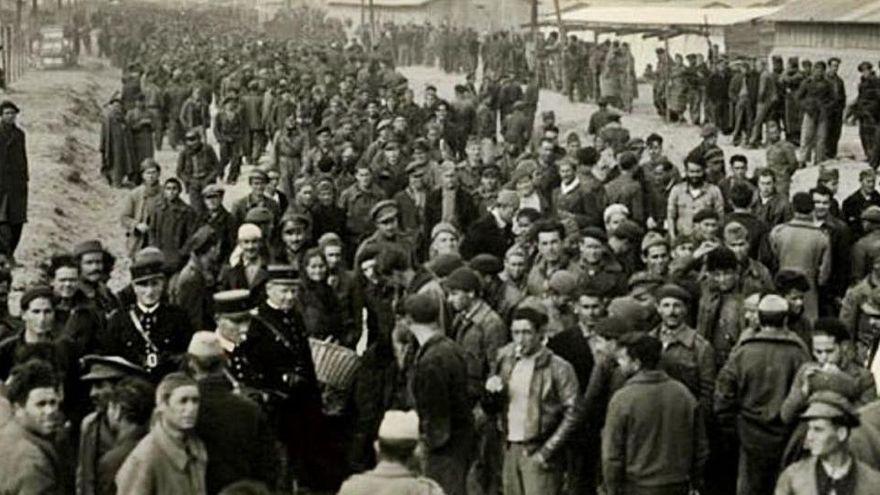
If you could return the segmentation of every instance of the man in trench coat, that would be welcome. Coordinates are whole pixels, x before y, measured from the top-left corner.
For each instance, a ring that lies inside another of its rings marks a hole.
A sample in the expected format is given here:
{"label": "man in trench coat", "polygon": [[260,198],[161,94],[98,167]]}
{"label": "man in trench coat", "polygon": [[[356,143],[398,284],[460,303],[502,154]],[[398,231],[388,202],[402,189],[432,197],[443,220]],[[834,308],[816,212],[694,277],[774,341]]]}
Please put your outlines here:
{"label": "man in trench coat", "polygon": [[0,105],[0,252],[12,258],[20,240],[24,224],[27,220],[28,180],[28,166],[25,141],[25,134],[15,123],[19,108],[10,101],[3,101]]}

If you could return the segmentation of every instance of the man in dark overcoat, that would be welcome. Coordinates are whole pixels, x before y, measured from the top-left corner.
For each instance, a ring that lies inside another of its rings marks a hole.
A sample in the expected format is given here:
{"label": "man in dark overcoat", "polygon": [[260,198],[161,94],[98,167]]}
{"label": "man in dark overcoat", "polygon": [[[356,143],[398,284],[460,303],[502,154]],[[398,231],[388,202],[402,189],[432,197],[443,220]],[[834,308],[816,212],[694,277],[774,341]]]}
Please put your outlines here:
{"label": "man in dark overcoat", "polygon": [[15,124],[19,109],[12,101],[3,101],[0,105],[0,252],[12,258],[21,238],[23,226],[27,219],[28,183],[28,166],[25,139],[25,133]]}

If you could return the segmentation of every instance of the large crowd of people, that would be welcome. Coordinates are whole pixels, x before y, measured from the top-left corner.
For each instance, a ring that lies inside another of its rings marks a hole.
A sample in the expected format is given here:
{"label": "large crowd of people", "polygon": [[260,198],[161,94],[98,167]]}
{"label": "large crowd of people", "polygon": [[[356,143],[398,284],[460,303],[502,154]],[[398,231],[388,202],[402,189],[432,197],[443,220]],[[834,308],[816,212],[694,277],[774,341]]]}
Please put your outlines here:
{"label": "large crowd of people", "polygon": [[[663,135],[634,136],[627,128],[627,99],[607,91],[601,74],[574,94],[597,98],[598,108],[580,128],[561,135],[552,109],[537,115],[539,91],[549,76],[524,76],[510,47],[522,39],[506,33],[495,34],[442,61],[443,68],[464,74],[449,102],[428,84],[423,102],[396,66],[445,56],[444,43],[408,42],[456,32],[454,28],[393,28],[370,50],[346,37],[338,22],[315,15],[285,16],[286,25],[302,22],[297,39],[267,36],[223,11],[117,5],[92,18],[101,29],[98,49],[122,68],[122,87],[108,100],[100,136],[101,174],[112,186],[126,190],[118,213],[128,252],[110,254],[100,239],[85,240],[43,261],[14,257],[27,217],[28,158],[15,102],[0,102],[0,450],[0,494],[133,494],[404,493],[513,495],[870,494],[880,481],[880,355],[880,197],[875,170],[865,167],[856,191],[838,191],[839,171],[822,167],[809,189],[793,188],[792,177],[810,148],[820,162],[831,155],[833,75],[819,60],[795,92],[802,125],[799,132],[762,96],[753,115],[737,105],[735,125],[748,144],[767,146],[762,167],[738,153],[727,157],[717,141],[727,127],[709,90],[690,120],[700,128],[683,164],[666,158]],[[42,265],[44,281],[25,288],[16,317],[7,312],[13,265]],[[855,113],[868,122],[877,81],[866,61]],[[610,42],[596,62],[630,73],[633,67],[627,46]],[[128,285],[114,293],[107,284],[117,256],[130,258]],[[753,75],[744,70],[731,95],[750,99]],[[661,89],[662,114],[686,113]],[[155,151],[167,146],[177,153],[176,163],[157,162]],[[223,197],[240,180],[248,193],[229,202]],[[769,92],[770,77],[762,64],[755,86]],[[572,63],[588,75],[594,56]],[[725,66],[724,58],[713,54],[713,69]],[[398,40],[393,50],[382,49],[382,40]],[[472,70],[483,64],[479,87]]]}

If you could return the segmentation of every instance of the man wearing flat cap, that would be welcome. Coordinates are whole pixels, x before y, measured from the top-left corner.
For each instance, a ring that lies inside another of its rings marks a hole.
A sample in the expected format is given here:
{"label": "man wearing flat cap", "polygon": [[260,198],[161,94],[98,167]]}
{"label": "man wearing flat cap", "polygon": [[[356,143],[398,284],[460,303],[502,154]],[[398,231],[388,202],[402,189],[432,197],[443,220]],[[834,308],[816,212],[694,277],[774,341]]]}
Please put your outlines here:
{"label": "man wearing flat cap", "polygon": [[579,285],[589,284],[597,286],[610,297],[622,295],[627,292],[627,276],[621,263],[611,254],[607,244],[607,237],[604,231],[596,227],[588,227],[580,231],[579,256],[568,265],[568,270],[577,275]]}
{"label": "man wearing flat cap", "polygon": [[202,202],[202,195],[204,187],[215,182],[223,176],[225,162],[220,163],[214,150],[208,143],[203,142],[199,132],[188,131],[185,138],[185,145],[178,155],[176,175],[182,182],[188,195],[191,205],[197,212],[202,213],[204,209]]}
{"label": "man wearing flat cap", "polygon": [[374,444],[378,463],[374,469],[351,477],[340,487],[339,495],[352,495],[404,493],[414,495],[440,495],[444,493],[443,488],[430,478],[419,476],[410,469],[415,463],[415,453],[419,438],[419,416],[413,411],[388,410],[384,414],[378,433],[378,437]]}
{"label": "man wearing flat cap", "polygon": [[512,225],[515,213],[519,208],[519,197],[513,190],[505,189],[498,192],[487,213],[472,223],[467,231],[460,248],[463,257],[469,259],[479,254],[485,253],[493,255],[500,259],[504,258],[507,251],[513,244]]}
{"label": "man wearing flat cap", "polygon": [[850,436],[854,429],[859,426],[859,418],[851,403],[837,392],[823,391],[810,395],[808,407],[801,417],[807,428],[805,446],[810,452],[811,456],[787,467],[780,476],[775,489],[775,495],[804,495],[818,493],[826,493],[860,495],[875,493],[880,482],[880,473],[872,466],[852,454],[849,448]]}
{"label": "man wearing flat cap", "polygon": [[462,392],[475,389],[468,376],[467,358],[464,350],[450,338],[445,336],[439,322],[440,305],[433,294],[413,294],[404,301],[405,323],[420,345],[413,370],[412,385],[415,409],[419,417],[420,439],[425,447],[425,475],[438,483],[447,495],[464,495],[466,491],[466,477],[473,448],[474,427],[472,413],[473,404],[470,394]]}
{"label": "man wearing flat cap", "polygon": [[533,304],[523,303],[513,311],[511,327],[512,342],[499,350],[492,376],[485,382],[486,396],[484,408],[499,415],[503,439],[507,441],[503,459],[502,482],[504,493],[519,493],[525,495],[535,495],[547,493],[558,493],[562,485],[565,461],[565,446],[576,426],[575,406],[578,395],[578,382],[573,366],[549,350],[542,342],[548,318],[540,302]]}
{"label": "man wearing flat cap", "polygon": [[140,165],[140,175],[142,183],[128,193],[121,207],[120,221],[125,231],[127,248],[129,256],[133,256],[137,251],[147,246],[149,229],[148,219],[154,209],[162,200],[162,188],[159,181],[161,170],[160,166],[153,158],[143,160]]}
{"label": "man wearing flat cap", "polygon": [[714,351],[708,340],[688,325],[688,312],[692,305],[692,295],[679,285],[667,284],[660,287],[655,293],[657,303],[656,307],[661,320],[660,324],[649,333],[661,341],[662,347],[660,366],[671,377],[684,384],[698,401],[704,418],[708,418],[712,411],[714,383],[716,376],[716,365]]}
{"label": "man wearing flat cap", "polygon": [[217,241],[220,245],[220,254],[219,259],[223,260],[228,259],[236,242],[237,232],[237,226],[233,217],[223,204],[223,199],[225,191],[222,185],[218,184],[209,184],[202,189],[202,195],[204,206],[202,213],[199,216],[197,221],[198,225],[206,225],[212,227],[217,236]]}
{"label": "man wearing flat cap", "polygon": [[198,383],[200,402],[196,433],[204,441],[208,456],[208,464],[206,474],[206,489],[209,494],[219,493],[224,487],[244,479],[259,481],[271,487],[276,482],[279,469],[273,435],[266,417],[258,404],[247,398],[241,384],[230,379],[231,375],[227,369],[228,359],[216,332],[199,331],[194,333],[187,349],[187,367]]}
{"label": "man wearing flat cap", "polygon": [[268,183],[268,176],[266,171],[256,166],[249,174],[248,181],[250,188],[249,194],[241,198],[234,203],[231,210],[231,214],[236,221],[236,225],[240,225],[244,223],[248,212],[257,207],[265,207],[273,214],[273,222],[277,222],[280,218],[283,212],[280,211],[280,207],[277,202],[270,198],[265,194]]}
{"label": "man wearing flat cap", "polygon": [[80,427],[79,450],[77,473],[77,493],[92,495],[98,493],[97,465],[100,458],[115,446],[117,435],[113,432],[107,417],[107,407],[115,385],[125,377],[145,377],[145,371],[140,367],[118,356],[106,356],[90,355],[82,358],[81,363],[89,371],[79,379],[89,385],[89,395],[95,409],[83,419]]}
{"label": "man wearing flat cap", "polygon": [[214,329],[214,325],[211,295],[215,284],[215,268],[220,262],[220,244],[217,238],[217,233],[209,225],[203,225],[192,236],[184,246],[183,250],[188,256],[185,266],[169,280],[168,296],[171,302],[186,310],[190,317],[192,328],[198,330]]}
{"label": "man wearing flat cap", "polygon": [[358,247],[356,253],[360,253],[368,246],[375,245],[380,246],[388,246],[403,253],[411,266],[415,258],[415,245],[408,235],[400,230],[399,207],[395,200],[382,200],[374,205],[370,212],[370,216],[375,226],[375,232],[363,240]]}
{"label": "man wearing flat cap", "polygon": [[18,106],[7,100],[0,103],[0,141],[3,151],[0,160],[0,253],[7,255],[10,259],[14,259],[14,254],[21,238],[23,227],[27,220],[28,194],[28,163],[25,140],[25,134],[16,124],[16,118],[19,112]]}
{"label": "man wearing flat cap", "polygon": [[181,307],[162,301],[166,285],[165,260],[161,253],[147,248],[136,254],[130,269],[135,303],[115,311],[110,316],[106,327],[98,331],[97,348],[102,354],[120,356],[145,369],[155,384],[163,375],[178,368],[193,331],[188,314]]}
{"label": "man wearing flat cap", "polygon": [[779,470],[779,463],[790,433],[790,427],[780,420],[778,411],[788,392],[800,367],[810,359],[804,342],[786,327],[789,305],[785,298],[775,294],[767,294],[758,303],[759,330],[754,336],[743,339],[733,351],[718,375],[715,389],[714,410],[720,428],[728,433],[736,430],[740,447],[740,467],[737,481],[738,493],[760,495],[772,492]]}
{"label": "man wearing flat cap", "polygon": [[148,245],[161,249],[167,262],[176,271],[185,262],[186,254],[183,250],[185,244],[198,227],[196,212],[179,197],[183,187],[181,181],[175,177],[170,177],[163,182],[162,200],[155,205],[147,220],[148,227]]}

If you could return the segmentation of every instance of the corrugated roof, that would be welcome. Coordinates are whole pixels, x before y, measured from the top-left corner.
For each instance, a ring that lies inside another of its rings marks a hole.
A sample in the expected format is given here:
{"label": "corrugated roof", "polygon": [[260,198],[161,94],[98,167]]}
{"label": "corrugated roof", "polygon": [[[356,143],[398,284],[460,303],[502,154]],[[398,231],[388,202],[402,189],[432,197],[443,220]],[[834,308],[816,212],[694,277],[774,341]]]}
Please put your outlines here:
{"label": "corrugated roof", "polygon": [[[765,17],[777,11],[780,7],[760,8],[708,8],[710,9],[655,6],[643,6],[636,9],[632,7],[586,7],[562,14],[563,22],[572,25],[603,27],[601,26],[648,27],[678,26],[687,27],[714,26],[727,26]],[[548,15],[542,20],[555,23],[555,16]]]}
{"label": "corrugated roof", "polygon": [[788,3],[773,15],[769,16],[767,20],[778,22],[802,22],[837,23],[880,24],[880,0],[795,0]]}
{"label": "corrugated roof", "polygon": [[[374,7],[387,8],[414,7],[423,6],[435,0],[373,0]],[[327,5],[352,5],[361,6],[362,4],[367,5],[369,4],[369,0],[327,0]]]}

